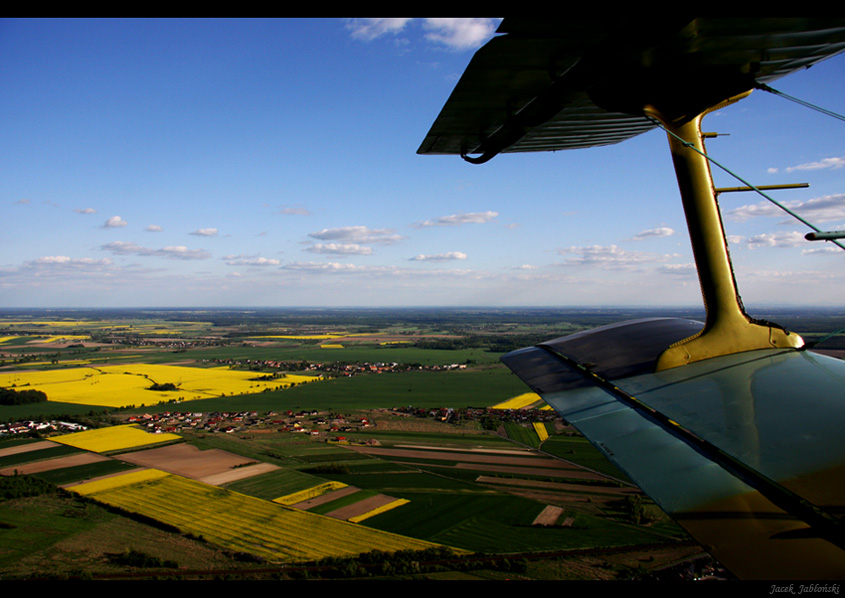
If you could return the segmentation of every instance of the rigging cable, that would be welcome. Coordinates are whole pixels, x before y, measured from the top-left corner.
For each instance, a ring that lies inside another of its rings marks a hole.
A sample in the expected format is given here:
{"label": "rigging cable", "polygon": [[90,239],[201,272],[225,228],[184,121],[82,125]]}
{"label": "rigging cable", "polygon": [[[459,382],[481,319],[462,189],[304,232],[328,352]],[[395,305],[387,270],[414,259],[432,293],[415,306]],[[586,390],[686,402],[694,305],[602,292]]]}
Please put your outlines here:
{"label": "rigging cable", "polygon": [[817,346],[822,343],[839,334],[845,332],[845,327],[834,332],[828,334],[822,338],[811,343],[807,343],[807,348],[811,348]]}
{"label": "rigging cable", "polygon": [[794,97],[774,89],[763,83],[757,82],[754,88],[771,93],[774,95],[781,96],[789,100],[832,117],[845,121],[845,116],[815,105],[800,99]]}
{"label": "rigging cable", "polygon": [[[823,231],[769,196],[757,187],[753,185],[712,158],[707,154],[699,150],[691,143],[683,139],[679,136],[665,127],[656,119],[649,116],[645,116],[650,120],[658,127],[677,140],[686,147],[695,151],[712,163],[772,203],[776,206],[818,233]],[[845,251],[845,245],[834,239],[828,240]]]}

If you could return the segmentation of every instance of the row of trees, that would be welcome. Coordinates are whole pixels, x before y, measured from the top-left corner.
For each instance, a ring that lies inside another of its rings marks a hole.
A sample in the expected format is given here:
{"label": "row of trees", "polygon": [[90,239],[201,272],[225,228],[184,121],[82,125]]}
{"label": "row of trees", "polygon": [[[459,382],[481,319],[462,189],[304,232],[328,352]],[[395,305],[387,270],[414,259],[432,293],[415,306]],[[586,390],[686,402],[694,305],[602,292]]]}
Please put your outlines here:
{"label": "row of trees", "polygon": [[9,388],[0,388],[0,405],[19,405],[46,402],[47,398],[46,393],[34,389],[16,390]]}

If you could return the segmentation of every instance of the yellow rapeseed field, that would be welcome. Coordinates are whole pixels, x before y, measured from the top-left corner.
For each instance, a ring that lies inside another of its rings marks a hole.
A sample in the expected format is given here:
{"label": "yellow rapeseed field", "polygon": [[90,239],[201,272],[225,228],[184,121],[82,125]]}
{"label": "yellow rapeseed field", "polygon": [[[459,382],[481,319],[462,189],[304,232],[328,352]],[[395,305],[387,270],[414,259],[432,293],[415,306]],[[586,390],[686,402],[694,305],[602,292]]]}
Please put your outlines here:
{"label": "yellow rapeseed field", "polygon": [[494,409],[521,409],[542,400],[538,394],[534,393],[524,393],[493,406]]}
{"label": "yellow rapeseed field", "polygon": [[5,326],[12,326],[16,325],[33,326],[68,327],[87,325],[91,325],[95,322],[79,321],[2,321],[1,323]]}
{"label": "yellow rapeseed field", "polygon": [[144,469],[140,470],[107,477],[97,480],[72,487],[72,490],[79,494],[86,496],[107,490],[111,490],[125,486],[165,477],[171,474],[155,469]]}
{"label": "yellow rapeseed field", "polygon": [[[40,390],[46,393],[49,401],[112,407],[153,405],[174,399],[189,400],[261,392],[265,389],[285,388],[295,384],[315,381],[321,379],[313,376],[291,375],[273,380],[258,381],[249,379],[258,376],[255,372],[236,371],[225,368],[203,368],[161,365],[137,364],[99,366],[42,371],[20,371],[0,374],[0,387],[24,387]],[[147,389],[154,383],[162,384],[171,383],[179,388],[175,391],[151,391]]]}
{"label": "yellow rapeseed field", "polygon": [[408,503],[411,501],[405,499],[398,499],[360,515],[349,518],[348,522],[354,523],[358,523],[379,514],[393,509]]}
{"label": "yellow rapeseed field", "polygon": [[284,505],[291,505],[318,497],[329,492],[346,487],[347,485],[343,483],[335,481],[329,481],[304,490],[273,499],[274,502]]}
{"label": "yellow rapeseed field", "polygon": [[431,543],[369,528],[280,505],[174,475],[155,476],[123,485],[118,480],[91,488],[92,483],[75,486],[68,489],[88,496],[97,501],[143,515],[178,528],[184,533],[190,533],[232,551],[255,554],[274,562],[299,562],[331,556],[351,556],[375,549],[388,551],[425,549],[436,545]]}
{"label": "yellow rapeseed field", "polygon": [[343,334],[316,334],[312,335],[270,335],[254,336],[249,338],[274,338],[294,340],[323,340],[341,338],[348,336]]}
{"label": "yellow rapeseed field", "polygon": [[548,432],[544,424],[539,422],[533,422],[533,426],[538,435],[541,442],[547,439],[549,436]]}
{"label": "yellow rapeseed field", "polygon": [[56,335],[54,336],[41,337],[36,340],[30,342],[35,343],[49,343],[65,341],[80,340],[89,340],[91,335]]}
{"label": "yellow rapeseed field", "polygon": [[89,430],[51,438],[55,442],[98,453],[108,452],[182,439],[179,435],[166,433],[158,434],[150,433],[134,425],[130,424]]}

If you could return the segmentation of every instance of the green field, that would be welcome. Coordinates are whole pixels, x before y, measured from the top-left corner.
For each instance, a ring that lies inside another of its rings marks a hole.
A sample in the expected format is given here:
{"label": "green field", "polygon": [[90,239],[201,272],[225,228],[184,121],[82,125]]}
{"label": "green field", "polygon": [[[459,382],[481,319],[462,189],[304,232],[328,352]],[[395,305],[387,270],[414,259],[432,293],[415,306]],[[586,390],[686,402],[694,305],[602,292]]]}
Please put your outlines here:
{"label": "green field", "polygon": [[[90,334],[97,341],[49,346],[24,344],[24,336],[2,343],[6,355],[0,370],[67,368],[80,359],[111,363],[183,364],[198,367],[227,367],[255,371],[257,377],[286,370],[264,362],[288,362],[290,372],[299,373],[303,363],[397,363],[427,366],[466,364],[466,369],[443,371],[418,370],[336,377],[283,390],[158,405],[137,411],[137,415],[170,412],[211,413],[249,411],[280,414],[303,411],[345,417],[352,428],[330,433],[323,428],[316,437],[285,432],[280,424],[238,428],[233,433],[177,432],[200,449],[218,449],[274,465],[280,469],[224,485],[226,490],[266,502],[334,480],[359,490],[312,507],[312,514],[326,514],[380,495],[410,501],[355,525],[478,552],[501,554],[661,543],[674,547],[684,533],[650,504],[648,522],[634,525],[616,482],[591,480],[584,482],[561,473],[483,464],[454,455],[439,459],[436,449],[535,449],[625,482],[625,477],[584,439],[547,423],[548,439],[541,443],[529,417],[526,424],[497,419],[488,431],[477,414],[449,424],[436,420],[429,411],[489,407],[526,392],[527,386],[497,361],[502,353],[493,347],[519,346],[621,319],[631,314],[598,310],[581,313],[465,310],[366,311],[353,317],[350,312],[226,312],[177,313],[171,321],[159,314],[148,320],[136,313],[60,325],[61,313],[51,314],[52,324],[19,322],[4,327],[0,315],[0,334],[25,334],[30,341],[39,335]],[[61,572],[121,570],[107,563],[108,554],[135,548],[188,565],[235,568],[250,567],[215,547],[193,550],[196,541],[108,511],[90,502],[58,496],[0,501],[0,576],[35,570],[54,560]],[[53,403],[0,407],[0,421],[61,416],[95,425],[122,423],[132,410],[97,411],[88,406]],[[132,466],[116,460],[42,472],[36,476],[57,485],[122,472]],[[383,448],[426,447],[429,453],[390,457],[382,453],[362,454],[328,441],[341,436],[350,442]],[[326,334],[373,334],[374,341],[353,337],[325,342],[345,346],[341,349],[322,348],[313,340],[259,338],[283,334]],[[31,462],[35,455],[18,454],[0,458],[0,468]],[[554,506],[562,509],[548,525],[534,525],[535,518]],[[68,446],[39,451],[44,458],[77,452]],[[380,345],[382,338],[408,340],[407,344]],[[590,576],[557,568],[554,576]],[[375,421],[371,427],[356,426],[362,416]],[[158,513],[158,505],[144,505],[145,513]],[[139,491],[132,500],[140,503],[149,496]],[[249,552],[248,541],[234,549]],[[115,532],[121,527],[133,531],[133,535]],[[259,537],[262,530],[244,530]]]}

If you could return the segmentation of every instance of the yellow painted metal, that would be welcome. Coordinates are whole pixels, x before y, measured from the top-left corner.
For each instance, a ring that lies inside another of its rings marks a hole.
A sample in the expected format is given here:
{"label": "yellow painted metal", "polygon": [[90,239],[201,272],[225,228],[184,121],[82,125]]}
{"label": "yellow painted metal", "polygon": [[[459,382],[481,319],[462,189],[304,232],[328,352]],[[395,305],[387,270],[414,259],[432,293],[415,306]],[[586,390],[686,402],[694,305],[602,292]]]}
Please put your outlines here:
{"label": "yellow painted metal", "polygon": [[734,102],[748,95],[749,91],[710,108],[689,121],[674,123],[663,117],[658,108],[647,106],[644,112],[660,121],[669,132],[669,142],[683,203],[707,315],[704,328],[696,335],[672,345],[659,357],[657,371],[663,370],[714,357],[763,348],[801,347],[804,343],[802,338],[775,325],[754,320],[745,313],[738,293],[709,164],[706,157],[700,120],[709,112]]}

